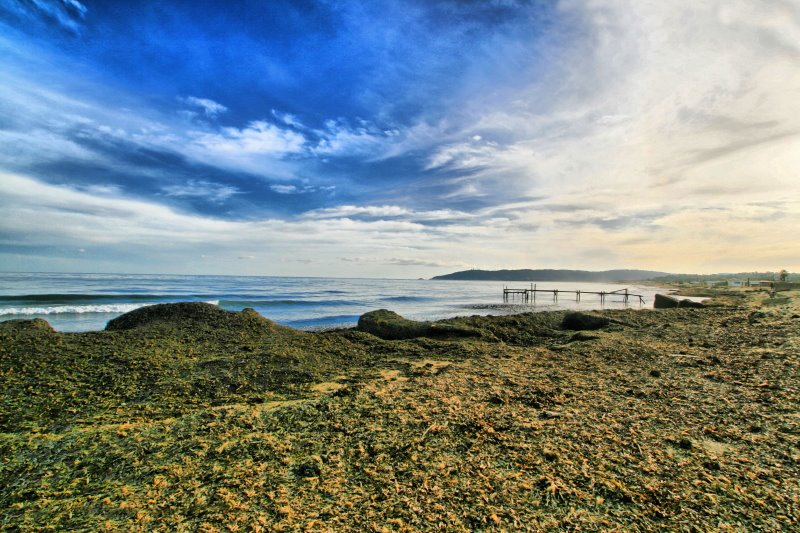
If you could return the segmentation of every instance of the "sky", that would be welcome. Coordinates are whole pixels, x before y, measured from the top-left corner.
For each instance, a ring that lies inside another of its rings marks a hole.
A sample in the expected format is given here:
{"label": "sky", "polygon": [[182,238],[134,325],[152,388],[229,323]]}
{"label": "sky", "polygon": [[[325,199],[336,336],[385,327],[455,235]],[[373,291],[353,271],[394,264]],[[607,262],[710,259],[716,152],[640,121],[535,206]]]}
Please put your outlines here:
{"label": "sky", "polygon": [[800,270],[800,0],[412,0],[182,1],[0,0],[0,271],[214,274],[417,278],[472,268],[569,268],[591,270],[638,268],[678,273]]}

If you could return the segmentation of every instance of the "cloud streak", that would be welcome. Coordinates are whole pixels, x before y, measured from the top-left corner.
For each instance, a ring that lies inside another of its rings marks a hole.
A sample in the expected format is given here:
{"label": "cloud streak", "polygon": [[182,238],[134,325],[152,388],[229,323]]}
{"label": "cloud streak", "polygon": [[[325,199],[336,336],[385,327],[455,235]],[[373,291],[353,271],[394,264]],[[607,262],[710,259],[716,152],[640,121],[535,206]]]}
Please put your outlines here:
{"label": "cloud streak", "polygon": [[226,106],[212,100],[205,98],[200,98],[192,96],[179,99],[190,107],[200,109],[207,118],[214,118],[228,110]]}

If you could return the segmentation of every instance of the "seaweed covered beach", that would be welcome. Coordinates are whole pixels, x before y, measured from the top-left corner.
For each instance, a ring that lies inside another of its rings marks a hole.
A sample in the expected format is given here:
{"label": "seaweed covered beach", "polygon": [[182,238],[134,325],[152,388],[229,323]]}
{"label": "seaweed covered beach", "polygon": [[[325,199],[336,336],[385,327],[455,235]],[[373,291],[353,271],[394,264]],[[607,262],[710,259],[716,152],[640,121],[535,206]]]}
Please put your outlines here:
{"label": "seaweed covered beach", "polygon": [[600,311],[594,330],[567,329],[563,311],[496,317],[461,317],[411,329],[410,335],[377,335],[356,329],[311,333],[278,326],[252,311],[228,312],[206,303],[172,304],[140,309],[111,322],[106,332],[56,333],[42,320],[0,322],[0,529],[14,531],[68,530],[167,531],[545,531],[783,531],[800,529],[800,290],[771,295],[743,289],[714,291],[705,308]]}

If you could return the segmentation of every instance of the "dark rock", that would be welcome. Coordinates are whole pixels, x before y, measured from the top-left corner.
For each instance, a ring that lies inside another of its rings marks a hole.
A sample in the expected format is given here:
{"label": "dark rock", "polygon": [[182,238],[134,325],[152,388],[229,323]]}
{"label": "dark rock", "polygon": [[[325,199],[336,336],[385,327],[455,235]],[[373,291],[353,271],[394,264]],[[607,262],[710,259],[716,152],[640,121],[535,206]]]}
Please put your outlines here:
{"label": "dark rock", "polygon": [[705,304],[687,299],[680,300],[673,296],[661,294],[655,294],[654,308],[658,309],[673,308],[706,308]]}
{"label": "dark rock", "polygon": [[654,302],[654,308],[658,309],[669,308],[675,308],[679,307],[680,302],[677,298],[670,296],[662,294],[656,294]]}
{"label": "dark rock", "polygon": [[408,339],[423,336],[430,332],[430,324],[426,322],[420,322],[407,319],[396,313],[385,309],[380,309],[363,314],[358,320],[357,329],[360,331],[366,332],[387,340]]}
{"label": "dark rock", "polygon": [[143,307],[122,315],[109,321],[105,329],[109,331],[121,331],[159,324],[168,325],[174,327],[191,327],[201,325],[216,327],[254,326],[260,328],[266,328],[271,330],[279,328],[289,330],[278,325],[260,315],[252,309],[248,308],[240,312],[227,311],[215,305],[202,302],[182,302],[178,303],[157,304]]}
{"label": "dark rock", "polygon": [[658,370],[651,370],[649,374],[652,377],[657,378],[661,376],[661,372]]}
{"label": "dark rock", "polygon": [[394,312],[384,309],[367,312],[358,319],[357,330],[369,333],[386,340],[396,340],[416,338],[425,336],[432,337],[479,337],[483,334],[480,330],[464,326],[438,322],[425,322],[409,320]]}
{"label": "dark rock", "polygon": [[578,312],[573,312],[565,315],[560,326],[564,329],[579,331],[586,330],[594,330],[602,328],[608,325],[610,321],[605,317]]}
{"label": "dark rock", "polygon": [[11,331],[20,332],[24,331],[31,332],[44,332],[51,333],[55,332],[51,325],[45,320],[38,318],[33,319],[14,319],[0,322],[0,331]]}

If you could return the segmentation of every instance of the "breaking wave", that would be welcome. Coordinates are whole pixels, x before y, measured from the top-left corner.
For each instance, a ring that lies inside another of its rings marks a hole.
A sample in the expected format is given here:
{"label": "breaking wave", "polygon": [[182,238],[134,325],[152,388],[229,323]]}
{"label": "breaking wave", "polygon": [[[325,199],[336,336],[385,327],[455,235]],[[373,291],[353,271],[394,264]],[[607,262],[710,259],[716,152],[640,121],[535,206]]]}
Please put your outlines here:
{"label": "breaking wave", "polygon": [[[11,316],[15,315],[20,316],[45,315],[98,313],[105,314],[117,314],[126,313],[145,306],[151,305],[155,305],[160,302],[143,302],[141,303],[119,303],[105,304],[71,305],[37,306],[0,308],[0,316]],[[217,305],[219,301],[209,301],[205,303]]]}

